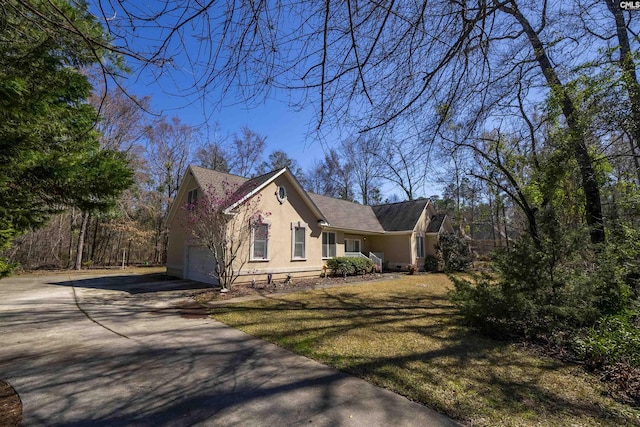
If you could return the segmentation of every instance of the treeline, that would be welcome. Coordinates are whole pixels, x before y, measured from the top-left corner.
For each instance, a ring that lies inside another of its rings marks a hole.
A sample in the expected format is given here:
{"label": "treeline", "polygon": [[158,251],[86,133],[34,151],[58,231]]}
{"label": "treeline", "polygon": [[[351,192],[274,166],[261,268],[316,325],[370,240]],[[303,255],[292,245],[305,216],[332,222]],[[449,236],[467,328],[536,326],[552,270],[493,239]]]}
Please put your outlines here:
{"label": "treeline", "polygon": [[[43,225],[34,224],[33,229],[14,238],[11,246],[4,254],[8,261],[25,269],[54,268],[80,268],[126,264],[160,265],[165,262],[168,233],[166,225],[167,214],[187,167],[191,164],[248,177],[259,175],[278,168],[288,167],[308,191],[361,203],[372,204],[415,198],[424,187],[426,161],[405,163],[395,143],[359,138],[347,139],[305,170],[283,150],[276,150],[265,156],[266,136],[258,134],[246,126],[234,133],[225,133],[219,124],[215,124],[214,138],[210,139],[195,127],[184,123],[177,117],[155,118],[145,112],[152,109],[152,99],[134,97],[117,87],[108,91],[97,91],[87,101],[100,114],[96,127],[100,150],[118,153],[125,159],[132,173],[132,182],[107,209],[94,209],[71,205],[62,209]],[[400,191],[400,195],[392,194],[383,200],[383,186]]]}

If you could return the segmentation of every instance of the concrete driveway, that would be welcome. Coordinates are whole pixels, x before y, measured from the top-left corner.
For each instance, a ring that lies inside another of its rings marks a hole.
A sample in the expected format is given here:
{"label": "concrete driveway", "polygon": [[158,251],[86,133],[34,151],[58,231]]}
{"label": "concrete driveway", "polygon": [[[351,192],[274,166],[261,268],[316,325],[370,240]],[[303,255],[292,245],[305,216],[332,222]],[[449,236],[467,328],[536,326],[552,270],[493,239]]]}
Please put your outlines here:
{"label": "concrete driveway", "polygon": [[188,295],[193,293],[194,282],[162,280],[158,276],[129,274],[94,276],[82,275],[17,277],[0,280],[0,378],[9,382],[23,399],[23,426],[271,426],[447,426],[457,425],[447,418],[419,404],[258,339],[203,316],[176,307],[189,307]]}

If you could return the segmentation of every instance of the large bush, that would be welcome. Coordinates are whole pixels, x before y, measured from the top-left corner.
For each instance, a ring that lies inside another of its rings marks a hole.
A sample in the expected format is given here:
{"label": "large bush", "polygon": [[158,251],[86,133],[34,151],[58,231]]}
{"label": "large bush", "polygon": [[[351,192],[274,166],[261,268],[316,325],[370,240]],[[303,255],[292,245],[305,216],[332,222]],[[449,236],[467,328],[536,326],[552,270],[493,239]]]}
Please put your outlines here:
{"label": "large bush", "polygon": [[466,271],[470,266],[472,262],[472,254],[467,240],[454,234],[447,233],[440,236],[438,246],[438,250],[444,264],[444,268],[445,272],[457,272]]}
{"label": "large bush", "polygon": [[326,264],[328,268],[331,269],[334,275],[341,275],[345,276],[350,275],[363,274],[372,273],[374,264],[373,261],[367,258],[355,257],[338,257],[327,260]]}
{"label": "large bush", "polygon": [[577,250],[574,244],[561,247],[550,245],[536,246],[531,239],[523,238],[511,250],[496,253],[492,265],[497,274],[476,276],[472,280],[452,277],[455,288],[450,295],[453,302],[467,321],[487,333],[504,337],[517,337],[532,338],[548,336],[556,331],[576,331],[580,328],[590,326],[603,316],[621,313],[628,307],[631,294],[628,271],[620,266],[631,265],[630,260],[620,259],[629,255],[619,253],[619,245],[610,245],[604,249],[584,246]]}

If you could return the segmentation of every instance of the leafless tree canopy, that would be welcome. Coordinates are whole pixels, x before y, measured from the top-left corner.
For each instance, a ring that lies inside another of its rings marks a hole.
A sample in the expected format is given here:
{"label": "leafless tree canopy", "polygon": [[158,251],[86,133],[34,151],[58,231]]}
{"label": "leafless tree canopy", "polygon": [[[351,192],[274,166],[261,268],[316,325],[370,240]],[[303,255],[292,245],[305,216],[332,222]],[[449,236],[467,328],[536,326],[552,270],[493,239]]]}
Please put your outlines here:
{"label": "leafless tree canopy", "polygon": [[[364,130],[411,119],[424,125],[438,119],[444,111],[475,119],[480,112],[503,102],[506,94],[513,95],[514,82],[524,81],[538,97],[545,78],[536,63],[533,48],[517,15],[523,15],[539,36],[548,58],[563,78],[590,71],[583,66],[590,60],[602,62],[602,54],[617,60],[623,59],[618,50],[620,29],[627,30],[628,50],[636,51],[636,18],[631,14],[613,16],[615,2],[608,0],[581,2],[493,0],[400,2],[395,0],[371,1],[228,1],[168,0],[144,3],[131,0],[94,0],[89,9],[111,35],[111,50],[125,57],[133,70],[173,76],[176,90],[200,93],[209,101],[217,101],[227,94],[237,101],[258,102],[278,89],[297,90],[295,100],[300,105],[314,104],[317,108],[318,125],[325,124],[328,118],[346,120]],[[60,30],[82,33],[82,29],[71,27],[51,1],[18,0],[25,14],[37,14],[57,23]],[[87,43],[99,43],[87,37]]]}
{"label": "leafless tree canopy", "polygon": [[[163,0],[144,4],[131,0],[93,0],[88,8],[111,35],[111,46],[102,46],[88,35],[85,39],[99,56],[105,47],[126,59],[133,72],[151,73],[161,81],[174,83],[165,89],[184,96],[199,95],[205,103],[240,102],[246,105],[256,104],[271,96],[286,96],[293,106],[315,107],[317,128],[345,127],[351,136],[360,132],[382,144],[377,153],[381,153],[397,184],[411,198],[416,185],[425,181],[426,163],[436,151],[449,157],[467,149],[484,152],[486,134],[509,135],[507,149],[516,146],[522,154],[538,153],[548,137],[541,130],[547,120],[556,120],[566,130],[580,171],[581,189],[585,195],[586,220],[601,239],[603,218],[600,188],[593,165],[602,154],[626,159],[626,166],[640,182],[640,92],[634,59],[638,50],[638,14],[624,12],[614,0],[524,2],[520,0],[316,1],[235,1]],[[10,4],[56,23],[60,30],[83,34],[82,28],[73,28],[60,12],[55,1],[15,0]],[[105,74],[121,79],[111,62],[103,62]],[[247,174],[254,165],[234,165],[230,158],[229,168]],[[556,106],[562,114],[554,118],[544,109]],[[619,102],[610,102],[613,93]]]}

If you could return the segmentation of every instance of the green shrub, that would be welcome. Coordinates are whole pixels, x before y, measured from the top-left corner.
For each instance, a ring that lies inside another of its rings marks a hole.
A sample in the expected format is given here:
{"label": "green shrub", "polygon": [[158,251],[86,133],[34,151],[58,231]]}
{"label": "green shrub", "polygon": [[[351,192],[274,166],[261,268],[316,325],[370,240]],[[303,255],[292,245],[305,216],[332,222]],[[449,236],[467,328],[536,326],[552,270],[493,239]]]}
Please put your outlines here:
{"label": "green shrub", "polygon": [[353,257],[338,257],[327,260],[326,264],[332,271],[334,275],[344,275],[342,276],[361,274],[372,273],[374,265],[373,261],[367,258]]}
{"label": "green shrub", "polygon": [[470,266],[472,262],[472,254],[468,243],[465,239],[454,234],[447,233],[440,236],[437,248],[442,257],[445,272],[459,272],[466,271]]}
{"label": "green shrub", "polygon": [[434,255],[426,255],[424,263],[424,267],[425,271],[430,272],[438,272],[439,270],[440,261],[438,257]]}
{"label": "green shrub", "polygon": [[344,275],[344,276],[348,275],[355,274],[355,270],[350,262],[347,257],[338,257],[327,260],[326,264],[332,271],[334,275]]}
{"label": "green shrub", "polygon": [[616,315],[603,317],[583,335],[575,340],[575,348],[577,355],[589,365],[594,368],[613,365],[619,363],[627,364],[633,367],[640,367],[640,329],[633,322],[633,317],[626,315]]}
{"label": "green shrub", "polygon": [[531,239],[523,238],[509,251],[496,252],[492,264],[496,276],[483,275],[474,277],[471,281],[464,278],[452,278],[455,287],[449,296],[467,322],[489,334],[504,337],[534,338],[548,337],[558,331],[568,331],[572,334],[579,329],[592,325],[603,316],[623,313],[629,305],[631,293],[629,285],[625,281],[626,273],[620,268],[621,262],[615,254],[615,249],[594,250],[583,247],[578,251],[572,248],[563,253],[561,248],[551,245],[536,246]]}
{"label": "green shrub", "polygon": [[373,272],[374,264],[371,259],[358,257],[352,257],[354,258],[349,258],[352,264],[356,274],[367,274]]}

